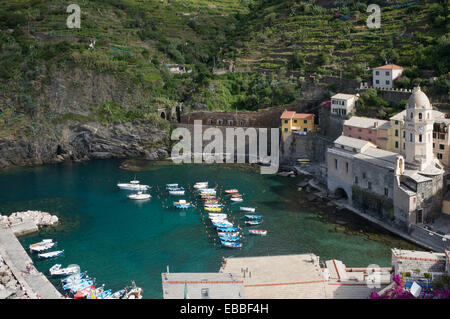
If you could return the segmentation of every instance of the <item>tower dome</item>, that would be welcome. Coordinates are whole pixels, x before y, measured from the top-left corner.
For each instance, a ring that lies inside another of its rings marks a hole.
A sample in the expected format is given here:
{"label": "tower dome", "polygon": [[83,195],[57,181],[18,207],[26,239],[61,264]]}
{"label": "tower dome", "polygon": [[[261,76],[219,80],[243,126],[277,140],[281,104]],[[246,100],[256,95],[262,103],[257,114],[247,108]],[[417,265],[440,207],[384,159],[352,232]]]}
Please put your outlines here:
{"label": "tower dome", "polygon": [[413,108],[428,109],[432,109],[430,102],[428,98],[425,93],[421,91],[420,87],[415,87],[413,90],[411,95],[408,100],[407,104],[407,108]]}

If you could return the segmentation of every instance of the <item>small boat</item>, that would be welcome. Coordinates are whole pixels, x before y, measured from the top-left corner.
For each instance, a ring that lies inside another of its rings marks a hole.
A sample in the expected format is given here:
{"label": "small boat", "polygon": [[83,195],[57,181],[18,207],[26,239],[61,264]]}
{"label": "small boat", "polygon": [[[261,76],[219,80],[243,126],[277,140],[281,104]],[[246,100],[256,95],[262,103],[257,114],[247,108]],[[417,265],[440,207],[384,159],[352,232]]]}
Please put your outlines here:
{"label": "small boat", "polygon": [[203,195],[214,195],[216,194],[216,190],[214,189],[200,189],[200,194]]}
{"label": "small boat", "polygon": [[190,202],[186,202],[186,200],[178,200],[180,201],[176,202],[173,203],[176,208],[181,208],[183,209],[192,207],[192,204]]}
{"label": "small boat", "polygon": [[222,210],[222,208],[220,207],[204,207],[205,211],[216,212],[221,212]]}
{"label": "small boat", "polygon": [[71,285],[67,284],[67,288],[64,290],[68,290],[73,294],[75,294],[80,291],[86,288],[94,285],[94,281],[92,280],[82,280],[82,281],[76,284],[69,286]]}
{"label": "small boat", "polygon": [[221,213],[209,213],[208,216],[210,218],[226,218],[227,216],[227,214]]}
{"label": "small boat", "polygon": [[234,225],[232,223],[228,222],[222,222],[220,223],[213,223],[213,226],[217,228],[221,228],[234,227]]}
{"label": "small boat", "polygon": [[149,194],[143,194],[142,191],[140,191],[134,194],[131,194],[127,196],[128,198],[136,200],[142,200],[150,198],[152,196]]}
{"label": "small boat", "polygon": [[208,187],[208,182],[197,182],[193,187],[197,189],[204,189]]}
{"label": "small boat", "polygon": [[232,198],[238,198],[242,197],[242,194],[236,193],[238,194],[234,194],[233,193]]}
{"label": "small boat", "polygon": [[169,194],[172,195],[185,195],[185,190],[169,190]]}
{"label": "small boat", "polygon": [[240,202],[241,202],[244,200],[240,197],[236,197],[234,198],[230,198],[231,201]]}
{"label": "small boat", "polygon": [[258,220],[262,219],[262,216],[258,215],[253,215],[245,214],[245,218],[247,218],[253,220]]}
{"label": "small boat", "polygon": [[267,234],[267,230],[249,230],[249,233],[256,235],[266,236],[265,235]]}
{"label": "small boat", "polygon": [[127,290],[123,289],[121,290],[120,290],[116,292],[105,298],[106,299],[119,299],[127,292],[125,291]]}
{"label": "small boat", "polygon": [[231,242],[225,241],[221,241],[222,246],[228,247],[231,248],[238,248],[242,247],[242,243],[238,242]]}
{"label": "small boat", "polygon": [[236,189],[228,189],[230,190],[225,190],[225,193],[230,194],[238,193],[238,190]]}
{"label": "small boat", "polygon": [[235,237],[239,236],[239,232],[217,232],[217,235],[220,237]]}
{"label": "small boat", "polygon": [[238,236],[221,236],[218,238],[222,241],[235,242],[240,241],[240,237]]}
{"label": "small boat", "polygon": [[262,219],[260,220],[247,220],[246,219],[245,224],[253,226],[254,225],[261,225],[263,223],[262,220]]}
{"label": "small boat", "polygon": [[110,296],[112,295],[112,291],[108,289],[109,290],[106,290],[102,292],[96,296],[96,299],[106,299]]}
{"label": "small boat", "polygon": [[84,278],[77,281],[63,285],[63,289],[65,290],[69,290],[82,289],[87,286],[90,285],[94,284],[94,282],[95,281]]}
{"label": "small boat", "polygon": [[94,289],[93,289],[86,295],[86,299],[97,299],[97,296],[103,292],[104,290],[104,285],[101,286],[101,287]]}
{"label": "small boat", "polygon": [[66,268],[61,268],[61,264],[56,264],[49,269],[50,275],[55,276],[65,276],[74,274],[80,272],[80,267],[77,265],[70,265]]}
{"label": "small boat", "polygon": [[86,273],[84,272],[82,273],[77,273],[69,276],[62,279],[61,278],[61,282],[63,285],[71,282],[74,282],[78,280],[82,279],[86,277],[87,279]]}
{"label": "small boat", "polygon": [[123,298],[124,299],[142,299],[142,295],[143,289],[140,287],[138,287],[136,286],[134,281],[132,281],[132,285],[131,289],[127,292]]}
{"label": "small boat", "polygon": [[217,208],[221,208],[225,205],[217,203],[212,204],[214,203],[206,203],[205,202],[204,207]]}
{"label": "small boat", "polygon": [[117,185],[120,189],[133,190],[146,190],[150,189],[150,186],[148,185],[143,185],[137,180],[133,180],[128,183],[118,183]]}
{"label": "small boat", "polygon": [[56,245],[56,242],[52,242],[54,241],[51,239],[45,239],[41,241],[41,242],[30,245],[29,248],[31,252],[39,252],[47,250],[51,248]]}
{"label": "small boat", "polygon": [[74,294],[74,299],[80,299],[85,298],[90,294],[95,294],[96,291],[95,286],[96,285],[93,285],[86,287],[80,290]]}
{"label": "small boat", "polygon": [[206,196],[202,196],[202,199],[205,200],[217,200],[216,197],[217,196],[204,195]]}
{"label": "small boat", "polygon": [[178,183],[174,183],[170,184],[166,184],[166,189],[169,188],[178,188]]}
{"label": "small boat", "polygon": [[220,232],[234,232],[238,231],[238,228],[236,227],[217,227],[217,231]]}
{"label": "small boat", "polygon": [[256,208],[250,207],[240,207],[241,212],[242,211],[255,212]]}
{"label": "small boat", "polygon": [[63,254],[64,250],[60,250],[62,251],[55,251],[46,253],[38,254],[38,257],[41,258],[46,259],[53,258],[59,256]]}

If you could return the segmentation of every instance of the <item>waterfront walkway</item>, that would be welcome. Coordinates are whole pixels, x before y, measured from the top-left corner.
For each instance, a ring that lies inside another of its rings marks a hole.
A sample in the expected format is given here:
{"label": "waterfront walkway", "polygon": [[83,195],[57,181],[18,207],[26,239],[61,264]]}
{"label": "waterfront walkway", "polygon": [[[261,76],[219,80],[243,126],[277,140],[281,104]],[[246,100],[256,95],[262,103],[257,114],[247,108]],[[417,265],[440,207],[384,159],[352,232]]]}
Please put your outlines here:
{"label": "waterfront walkway", "polygon": [[[26,252],[16,237],[12,229],[2,228],[0,231],[0,254],[16,279],[21,285],[30,299],[35,299],[39,298],[46,299],[59,299],[63,297],[61,295],[43,274],[34,269],[30,274],[26,270],[26,265],[33,263],[31,259]],[[23,226],[16,231],[21,232],[25,226]]]}

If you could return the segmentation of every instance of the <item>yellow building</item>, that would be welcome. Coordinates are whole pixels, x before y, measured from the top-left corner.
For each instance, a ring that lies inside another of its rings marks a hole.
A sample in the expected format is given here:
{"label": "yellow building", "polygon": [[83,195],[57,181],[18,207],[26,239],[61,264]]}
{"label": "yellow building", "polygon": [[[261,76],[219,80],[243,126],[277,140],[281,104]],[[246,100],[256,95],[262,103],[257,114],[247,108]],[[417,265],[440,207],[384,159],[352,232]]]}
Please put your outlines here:
{"label": "yellow building", "polygon": [[308,133],[316,131],[316,127],[314,123],[315,115],[306,113],[297,113],[294,111],[287,111],[285,110],[281,116],[281,120],[282,136],[284,137],[288,136],[293,133],[302,134],[306,135]]}

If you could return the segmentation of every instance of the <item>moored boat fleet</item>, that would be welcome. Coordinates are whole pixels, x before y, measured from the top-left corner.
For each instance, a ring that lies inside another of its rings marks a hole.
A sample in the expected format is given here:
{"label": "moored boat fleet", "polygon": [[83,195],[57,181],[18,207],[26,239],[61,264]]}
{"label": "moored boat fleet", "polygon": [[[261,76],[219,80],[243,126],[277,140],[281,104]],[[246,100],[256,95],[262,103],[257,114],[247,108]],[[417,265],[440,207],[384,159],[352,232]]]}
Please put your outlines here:
{"label": "moored boat fleet", "polygon": [[[61,280],[61,285],[67,297],[75,299],[138,299],[142,298],[142,288],[138,287],[132,281],[132,286],[124,288],[113,293],[110,289],[105,290],[103,285],[99,287],[96,287],[95,280],[86,275],[86,272],[80,272],[80,266],[72,264],[64,268],[63,268],[61,264],[54,264],[49,270],[50,277],[63,277]],[[57,243],[50,239],[45,239],[40,242],[30,245],[29,248],[32,253],[38,252],[38,257],[41,259],[48,259],[57,257],[62,255],[64,250],[42,253],[54,247]]]}

